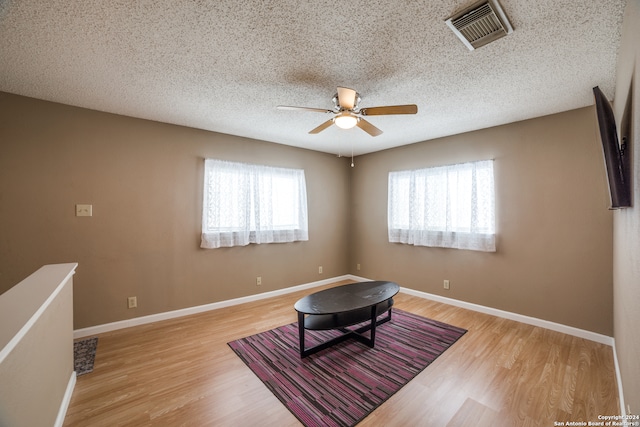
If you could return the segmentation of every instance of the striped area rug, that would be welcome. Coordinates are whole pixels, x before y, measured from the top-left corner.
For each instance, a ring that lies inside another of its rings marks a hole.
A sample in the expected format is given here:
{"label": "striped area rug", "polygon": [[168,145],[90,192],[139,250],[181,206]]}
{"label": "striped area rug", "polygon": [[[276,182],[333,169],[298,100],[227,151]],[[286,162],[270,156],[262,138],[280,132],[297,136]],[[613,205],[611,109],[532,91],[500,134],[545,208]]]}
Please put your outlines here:
{"label": "striped area rug", "polygon": [[[307,427],[351,426],[355,425],[412,379],[462,336],[466,330],[399,310],[394,308],[391,321],[376,328],[376,343],[373,349],[354,340],[349,340],[302,359],[299,354],[297,322],[228,343],[233,350],[293,414]],[[306,339],[308,347],[337,335],[337,331],[307,331]]]}

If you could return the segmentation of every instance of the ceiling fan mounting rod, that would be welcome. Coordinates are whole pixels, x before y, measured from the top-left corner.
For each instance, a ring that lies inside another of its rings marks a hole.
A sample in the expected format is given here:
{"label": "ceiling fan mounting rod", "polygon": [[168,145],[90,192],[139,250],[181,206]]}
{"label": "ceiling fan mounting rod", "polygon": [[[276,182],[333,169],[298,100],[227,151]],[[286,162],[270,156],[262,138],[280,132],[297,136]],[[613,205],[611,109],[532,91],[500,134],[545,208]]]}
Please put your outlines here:
{"label": "ceiling fan mounting rod", "polygon": [[339,96],[337,92],[332,99],[332,101],[334,104],[334,109],[336,112],[349,111],[353,112],[357,114],[359,111],[358,105],[359,103],[362,99],[359,93],[356,92],[355,95],[353,108],[349,109],[341,106],[339,103]]}

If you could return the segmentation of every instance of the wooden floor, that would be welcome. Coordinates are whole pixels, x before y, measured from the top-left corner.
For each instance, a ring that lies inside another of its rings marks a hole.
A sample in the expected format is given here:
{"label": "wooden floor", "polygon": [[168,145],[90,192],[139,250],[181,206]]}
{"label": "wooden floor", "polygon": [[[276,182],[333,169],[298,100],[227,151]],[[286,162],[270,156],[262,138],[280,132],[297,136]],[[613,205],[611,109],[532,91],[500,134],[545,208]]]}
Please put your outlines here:
{"label": "wooden floor", "polygon": [[[468,329],[464,336],[413,380],[361,422],[358,426],[554,426],[554,422],[579,421],[597,421],[597,415],[620,414],[611,347],[560,333],[399,293],[395,299],[397,308]],[[296,321],[294,302],[311,291],[303,291],[283,296],[166,321],[129,328],[99,335],[94,372],[79,376],[63,426],[300,426],[298,421],[228,347],[227,342]]]}

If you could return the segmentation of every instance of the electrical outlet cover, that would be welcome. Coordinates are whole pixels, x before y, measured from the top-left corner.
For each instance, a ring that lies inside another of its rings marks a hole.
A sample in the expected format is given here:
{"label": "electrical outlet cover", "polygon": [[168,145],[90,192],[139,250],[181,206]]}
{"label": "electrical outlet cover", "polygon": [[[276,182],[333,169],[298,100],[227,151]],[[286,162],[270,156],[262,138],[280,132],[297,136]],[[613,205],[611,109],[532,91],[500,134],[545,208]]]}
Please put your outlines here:
{"label": "electrical outlet cover", "polygon": [[92,216],[92,205],[90,204],[76,204],[76,216]]}
{"label": "electrical outlet cover", "polygon": [[136,308],[137,306],[137,297],[133,296],[135,297],[128,297],[128,308]]}

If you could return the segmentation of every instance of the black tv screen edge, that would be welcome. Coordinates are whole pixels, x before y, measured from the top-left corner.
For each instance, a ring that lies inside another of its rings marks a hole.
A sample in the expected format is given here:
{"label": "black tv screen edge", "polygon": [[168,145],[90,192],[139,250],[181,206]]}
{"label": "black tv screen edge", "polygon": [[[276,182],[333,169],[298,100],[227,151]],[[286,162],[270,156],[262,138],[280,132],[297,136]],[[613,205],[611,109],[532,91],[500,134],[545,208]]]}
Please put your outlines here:
{"label": "black tv screen edge", "polygon": [[626,166],[625,157],[625,147],[620,146],[618,140],[615,118],[611,104],[597,85],[593,90],[596,106],[596,111],[600,138],[602,145],[604,158],[608,181],[612,209],[622,208],[631,206],[631,193],[630,172]]}

